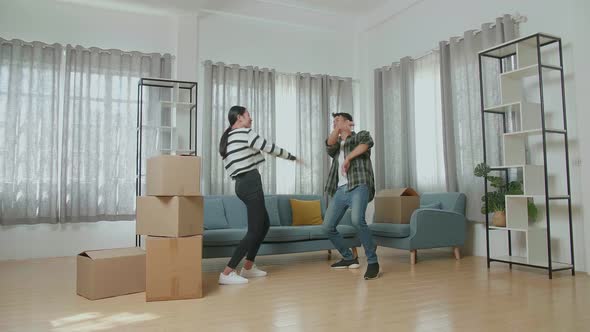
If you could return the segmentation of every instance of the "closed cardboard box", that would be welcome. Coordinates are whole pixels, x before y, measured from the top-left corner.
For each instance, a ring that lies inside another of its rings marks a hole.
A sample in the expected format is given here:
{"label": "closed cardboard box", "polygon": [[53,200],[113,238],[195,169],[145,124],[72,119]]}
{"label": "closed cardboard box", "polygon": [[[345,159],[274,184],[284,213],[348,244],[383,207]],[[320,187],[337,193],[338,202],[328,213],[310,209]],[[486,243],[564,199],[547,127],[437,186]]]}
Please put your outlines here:
{"label": "closed cardboard box", "polygon": [[87,251],[80,253],[77,257],[77,294],[87,298],[93,300],[145,291],[146,281],[146,252],[140,248],[132,247],[134,248],[127,248]]}
{"label": "closed cardboard box", "polygon": [[201,166],[201,158],[198,156],[185,156],[163,155],[161,156],[152,157],[147,160],[146,171],[146,194],[149,196],[201,196],[200,184]]}
{"label": "closed cardboard box", "polygon": [[176,196],[168,197],[140,196],[136,198],[136,233],[142,235],[149,235],[174,237],[198,235],[203,234],[203,221],[204,217],[203,200],[203,196],[190,196],[182,197]]}
{"label": "closed cardboard box", "polygon": [[374,222],[379,223],[409,224],[413,212],[420,207],[420,198],[417,192],[411,188],[398,188],[396,189],[388,189],[378,192],[375,197],[375,207]]}
{"label": "closed cardboard box", "polygon": [[202,284],[202,234],[197,236],[174,238],[156,237],[148,236],[146,240],[146,301],[156,301],[190,299],[195,299],[203,297]]}

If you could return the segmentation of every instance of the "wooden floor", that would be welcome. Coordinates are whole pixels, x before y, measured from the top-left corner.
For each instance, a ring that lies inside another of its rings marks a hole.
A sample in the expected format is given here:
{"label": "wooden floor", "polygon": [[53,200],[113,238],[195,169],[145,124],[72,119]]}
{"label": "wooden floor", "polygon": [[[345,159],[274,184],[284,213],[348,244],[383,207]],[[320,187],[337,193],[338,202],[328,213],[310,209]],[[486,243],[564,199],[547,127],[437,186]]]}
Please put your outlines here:
{"label": "wooden floor", "polygon": [[590,278],[583,272],[574,277],[568,272],[559,272],[552,281],[540,270],[516,268],[510,271],[506,265],[497,263],[488,271],[483,257],[466,257],[456,262],[451,252],[433,251],[418,252],[418,265],[410,266],[408,253],[386,248],[378,248],[383,275],[378,280],[366,281],[362,279],[366,264],[358,270],[330,270],[328,266],[338,255],[329,259],[326,252],[260,257],[257,263],[269,272],[269,277],[253,280],[248,285],[220,286],[216,283],[218,273],[226,263],[226,259],[205,260],[205,297],[197,300],[145,303],[143,293],[95,301],[90,301],[75,295],[75,257],[63,258],[0,262],[0,331],[289,331],[526,331],[590,331]]}

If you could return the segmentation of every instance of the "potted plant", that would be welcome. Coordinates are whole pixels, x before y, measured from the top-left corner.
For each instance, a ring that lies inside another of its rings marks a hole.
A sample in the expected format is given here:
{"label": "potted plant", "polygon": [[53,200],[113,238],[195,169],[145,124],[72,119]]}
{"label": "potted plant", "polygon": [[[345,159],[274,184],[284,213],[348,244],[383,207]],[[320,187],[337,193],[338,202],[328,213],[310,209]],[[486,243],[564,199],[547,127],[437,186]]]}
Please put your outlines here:
{"label": "potted plant", "polygon": [[[497,190],[487,193],[487,208],[486,205],[486,195],[482,195],[482,203],[481,214],[494,213],[492,220],[493,225],[499,227],[506,227],[505,200],[505,195],[522,195],[523,193],[521,181],[511,181],[506,184],[502,177],[488,175],[491,171],[490,167],[484,163],[480,163],[475,167],[474,174],[477,177],[481,177],[488,180],[491,186]],[[535,204],[529,198],[527,209],[528,207],[528,212],[529,220],[533,222],[536,220],[538,214],[538,210]]]}

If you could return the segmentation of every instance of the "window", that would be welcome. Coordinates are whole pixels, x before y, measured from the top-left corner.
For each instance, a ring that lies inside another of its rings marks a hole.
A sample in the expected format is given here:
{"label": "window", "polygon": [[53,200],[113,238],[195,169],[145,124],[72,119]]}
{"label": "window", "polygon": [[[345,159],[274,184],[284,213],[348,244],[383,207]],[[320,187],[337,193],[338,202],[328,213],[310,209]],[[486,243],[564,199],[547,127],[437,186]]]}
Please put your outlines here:
{"label": "window", "polygon": [[437,51],[414,61],[414,121],[416,168],[416,184],[421,192],[440,191],[445,191],[445,174],[442,117],[440,74],[440,58]]}

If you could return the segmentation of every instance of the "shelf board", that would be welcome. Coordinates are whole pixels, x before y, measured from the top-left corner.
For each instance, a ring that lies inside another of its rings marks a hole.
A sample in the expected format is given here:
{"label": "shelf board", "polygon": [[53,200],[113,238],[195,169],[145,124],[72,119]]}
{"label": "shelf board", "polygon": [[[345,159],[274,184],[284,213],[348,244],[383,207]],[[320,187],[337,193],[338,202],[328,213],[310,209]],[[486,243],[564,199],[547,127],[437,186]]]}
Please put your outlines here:
{"label": "shelf board", "polygon": [[194,149],[190,150],[184,149],[159,149],[159,151],[164,152],[174,152],[178,154],[189,153],[195,153],[195,151]]}
{"label": "shelf board", "polygon": [[148,86],[159,87],[171,88],[178,87],[182,89],[191,89],[197,86],[197,82],[184,81],[180,81],[168,79],[158,78],[142,78],[138,81],[140,85]]}
{"label": "shelf board", "polygon": [[489,229],[492,230],[501,230],[512,231],[525,232],[525,233],[529,231],[527,229],[513,228],[509,227],[505,227],[489,226]]}
{"label": "shelf board", "polygon": [[[533,64],[535,65],[531,65],[511,71],[500,74],[501,78],[505,78],[515,80],[520,79],[531,76],[534,76],[538,74],[539,65],[537,64]],[[552,69],[560,70],[561,68],[562,67],[554,66],[556,67],[552,67]],[[544,69],[550,69],[547,67],[541,67]]]}
{"label": "shelf board", "polygon": [[[508,136],[535,135],[539,135],[543,134],[543,130],[541,129],[530,129],[532,130],[528,130],[515,132],[504,133],[504,136]],[[545,132],[552,133],[566,134],[566,131],[562,129],[546,129]]]}
{"label": "shelf board", "polygon": [[[505,195],[506,198],[541,198],[543,199],[547,196],[543,195]],[[557,195],[553,196],[549,196],[549,199],[552,200],[565,200],[570,198],[570,196],[566,195]]]}
{"label": "shelf board", "polygon": [[[529,265],[533,267],[543,268],[548,269],[548,261],[529,261],[526,257],[512,256],[501,256],[499,257],[491,257],[491,259],[495,261],[499,261],[507,263],[513,263],[519,265]],[[571,269],[573,265],[559,262],[552,261],[552,270],[556,270]]]}
{"label": "shelf board", "polygon": [[493,111],[494,112],[508,112],[513,111],[513,108],[516,107],[520,108],[522,102],[510,102],[512,103],[508,103],[489,107],[484,109],[484,111],[489,112]]}
{"label": "shelf board", "polygon": [[[479,54],[496,57],[505,57],[516,53],[516,43],[525,43],[534,46],[536,45],[536,37],[540,33],[535,33],[530,35],[514,40],[509,41],[504,43],[484,50],[479,52]],[[560,38],[546,33],[542,33],[543,36],[539,36],[541,46],[560,40]]]}
{"label": "shelf board", "polygon": [[[490,166],[490,169],[494,171],[504,170],[508,169],[517,168],[523,168],[527,165],[507,165],[505,166]],[[539,166],[537,165],[529,165],[532,166]]]}
{"label": "shelf board", "polygon": [[161,104],[167,106],[173,106],[188,107],[192,107],[196,105],[195,103],[181,102],[165,101],[161,101]]}

